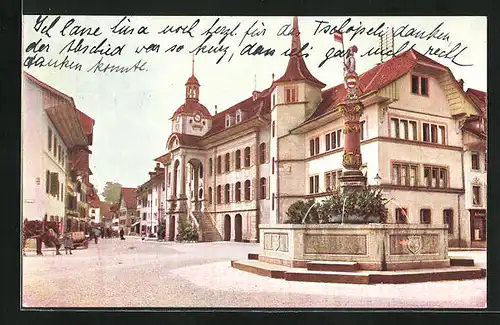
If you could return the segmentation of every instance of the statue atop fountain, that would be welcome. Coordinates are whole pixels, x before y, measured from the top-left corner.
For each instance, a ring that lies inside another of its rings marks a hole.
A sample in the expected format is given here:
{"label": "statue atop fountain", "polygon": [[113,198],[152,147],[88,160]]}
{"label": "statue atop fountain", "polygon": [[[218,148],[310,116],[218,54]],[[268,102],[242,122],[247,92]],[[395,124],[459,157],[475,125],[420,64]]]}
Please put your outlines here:
{"label": "statue atop fountain", "polygon": [[345,100],[339,106],[339,111],[344,117],[344,151],[342,164],[344,168],[342,175],[340,179],[342,189],[349,188],[353,189],[360,188],[366,185],[366,178],[360,170],[362,163],[362,158],[360,150],[360,141],[361,129],[360,118],[363,112],[364,106],[357,96],[359,76],[356,72],[356,61],[354,55],[359,49],[354,45],[349,48],[346,56],[344,60],[344,84],[347,92]]}

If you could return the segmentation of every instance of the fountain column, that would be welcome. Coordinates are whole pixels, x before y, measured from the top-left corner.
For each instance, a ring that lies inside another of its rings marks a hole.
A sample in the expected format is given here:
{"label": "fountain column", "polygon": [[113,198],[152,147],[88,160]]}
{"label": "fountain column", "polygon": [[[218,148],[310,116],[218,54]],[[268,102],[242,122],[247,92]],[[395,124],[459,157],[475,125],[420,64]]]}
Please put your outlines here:
{"label": "fountain column", "polygon": [[354,55],[357,51],[357,47],[353,46],[349,48],[344,64],[344,76],[346,92],[347,92],[346,98],[339,106],[339,112],[344,116],[344,126],[343,130],[344,138],[344,150],[342,164],[344,166],[342,175],[339,179],[342,191],[346,189],[351,190],[359,189],[366,186],[366,178],[360,169],[362,164],[362,157],[360,149],[360,141],[361,127],[360,118],[363,112],[364,107],[357,94],[358,88],[358,76],[355,70],[355,60]]}

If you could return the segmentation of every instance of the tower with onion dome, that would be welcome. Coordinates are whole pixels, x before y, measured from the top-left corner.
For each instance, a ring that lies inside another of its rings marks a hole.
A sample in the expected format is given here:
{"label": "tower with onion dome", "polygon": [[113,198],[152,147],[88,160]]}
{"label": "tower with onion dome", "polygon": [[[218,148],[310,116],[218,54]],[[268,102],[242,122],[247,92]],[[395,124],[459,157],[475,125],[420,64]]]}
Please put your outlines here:
{"label": "tower with onion dome", "polygon": [[206,107],[199,102],[200,88],[200,84],[194,73],[194,57],[193,55],[192,66],[192,74],[188,79],[185,85],[186,88],[185,93],[185,101],[174,113],[170,119],[172,122],[172,133],[177,133],[198,136],[202,136],[211,129],[212,122],[212,118],[210,113]]}

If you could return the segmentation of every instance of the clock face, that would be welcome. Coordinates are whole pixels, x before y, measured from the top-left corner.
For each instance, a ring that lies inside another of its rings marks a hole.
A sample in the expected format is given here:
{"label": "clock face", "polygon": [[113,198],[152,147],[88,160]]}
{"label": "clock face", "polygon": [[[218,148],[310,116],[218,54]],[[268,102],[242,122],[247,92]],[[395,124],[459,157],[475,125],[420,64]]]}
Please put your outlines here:
{"label": "clock face", "polygon": [[194,119],[196,122],[200,122],[201,120],[201,116],[198,114],[197,113],[194,117]]}

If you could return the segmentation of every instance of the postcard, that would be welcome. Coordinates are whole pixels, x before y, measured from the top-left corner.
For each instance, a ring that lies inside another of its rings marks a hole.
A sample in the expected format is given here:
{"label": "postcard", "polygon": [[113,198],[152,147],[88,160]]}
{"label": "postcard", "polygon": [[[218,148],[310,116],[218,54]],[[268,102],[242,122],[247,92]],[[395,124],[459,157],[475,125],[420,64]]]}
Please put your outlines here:
{"label": "postcard", "polygon": [[24,15],[22,35],[22,236],[22,308],[185,308],[396,308],[419,309],[448,308],[486,308],[487,191],[487,17],[348,16],[344,17],[156,16],[88,16]]}

